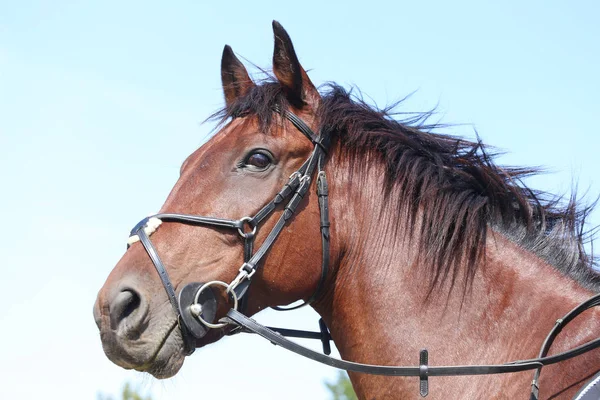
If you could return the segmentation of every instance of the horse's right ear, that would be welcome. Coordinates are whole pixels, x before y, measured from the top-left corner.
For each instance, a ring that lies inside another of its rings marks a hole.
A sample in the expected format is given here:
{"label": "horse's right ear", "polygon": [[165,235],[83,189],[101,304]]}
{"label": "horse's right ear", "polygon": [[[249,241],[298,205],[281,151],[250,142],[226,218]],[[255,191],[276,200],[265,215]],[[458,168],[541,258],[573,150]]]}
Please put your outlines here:
{"label": "horse's right ear", "polygon": [[273,21],[274,40],[273,71],[277,79],[284,89],[288,99],[294,106],[301,108],[308,103],[316,110],[320,101],[320,97],[319,93],[309,78],[305,70],[300,64],[292,43],[291,38],[279,22]]}
{"label": "horse's right ear", "polygon": [[226,104],[228,106],[232,104],[236,99],[247,94],[254,85],[245,67],[235,55],[232,49],[229,45],[226,45],[223,51],[221,63],[221,73],[222,83]]}

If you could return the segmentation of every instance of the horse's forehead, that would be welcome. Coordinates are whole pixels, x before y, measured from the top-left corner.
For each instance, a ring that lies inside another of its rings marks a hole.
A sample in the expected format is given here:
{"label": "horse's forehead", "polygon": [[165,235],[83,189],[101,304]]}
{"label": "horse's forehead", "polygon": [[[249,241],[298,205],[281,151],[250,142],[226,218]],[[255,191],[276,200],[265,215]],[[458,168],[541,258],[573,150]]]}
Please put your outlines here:
{"label": "horse's forehead", "polygon": [[242,121],[242,119],[234,119],[215,134],[204,144],[193,152],[189,156],[184,162],[183,167],[191,161],[196,160],[202,157],[218,150],[223,151],[227,149],[233,149],[236,144],[244,137],[247,137],[257,132],[257,125],[252,123],[249,121]]}
{"label": "horse's forehead", "polygon": [[247,137],[258,133],[258,125],[255,118],[238,118],[233,120],[219,131],[208,143],[215,142],[211,144],[216,146],[220,144],[229,144],[234,143],[243,137]]}
{"label": "horse's forehead", "polygon": [[286,137],[286,143],[291,144],[297,136],[298,141],[302,142],[303,137],[300,135],[286,135],[287,127],[273,126],[271,130],[268,134],[261,132],[258,121],[256,117],[248,117],[244,118],[236,118],[229,123],[218,132],[204,145],[193,154],[198,156],[212,150],[227,148],[233,149],[239,145],[243,145],[257,137],[273,139],[273,142],[277,142]]}

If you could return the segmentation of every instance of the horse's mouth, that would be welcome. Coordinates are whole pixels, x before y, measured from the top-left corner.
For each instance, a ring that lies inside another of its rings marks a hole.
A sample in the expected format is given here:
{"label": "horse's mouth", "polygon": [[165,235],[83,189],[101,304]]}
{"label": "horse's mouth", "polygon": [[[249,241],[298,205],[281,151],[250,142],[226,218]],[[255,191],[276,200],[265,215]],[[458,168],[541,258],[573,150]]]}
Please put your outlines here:
{"label": "horse's mouth", "polygon": [[175,375],[182,367],[185,357],[183,349],[183,342],[180,331],[176,328],[178,327],[177,321],[174,321],[161,340],[156,349],[148,361],[141,365],[133,368],[138,371],[149,373],[158,379],[166,379]]}
{"label": "horse's mouth", "polygon": [[[184,362],[186,354],[183,343],[181,332],[178,328],[177,322],[175,321],[163,338],[153,354],[145,364],[132,368],[141,372],[146,372],[158,379],[166,379],[176,375],[181,368]],[[204,338],[197,340],[195,345],[197,349],[220,339],[228,333],[229,327],[212,329]]]}

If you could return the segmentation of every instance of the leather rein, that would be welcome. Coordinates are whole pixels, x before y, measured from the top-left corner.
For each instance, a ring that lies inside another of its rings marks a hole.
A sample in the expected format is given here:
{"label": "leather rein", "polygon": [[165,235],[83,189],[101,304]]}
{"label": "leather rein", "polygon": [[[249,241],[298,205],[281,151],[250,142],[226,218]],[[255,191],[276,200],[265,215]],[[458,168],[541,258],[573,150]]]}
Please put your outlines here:
{"label": "leather rein", "polygon": [[[579,305],[557,321],[545,340],[537,358],[513,361],[502,364],[490,365],[429,366],[427,349],[422,349],[419,354],[419,366],[387,366],[358,363],[330,357],[330,334],[323,320],[319,320],[320,332],[313,332],[267,327],[244,315],[252,276],[256,273],[264,256],[273,245],[286,224],[292,217],[309,188],[313,173],[317,170],[317,193],[320,212],[320,227],[322,239],[322,259],[321,274],[315,291],[304,303],[289,307],[272,307],[280,311],[294,310],[312,303],[322,292],[329,268],[330,238],[329,232],[328,187],[324,169],[330,137],[324,134],[316,135],[307,124],[289,110],[275,110],[289,121],[314,144],[314,149],[308,158],[276,195],[252,217],[246,217],[236,220],[194,215],[167,213],[156,214],[142,220],[131,230],[129,243],[139,240],[147,252],[159,275],[173,309],[177,315],[186,353],[191,355],[195,349],[195,339],[200,339],[212,328],[220,328],[229,325],[234,327],[228,334],[245,333],[254,333],[292,352],[329,366],[343,370],[376,375],[418,377],[420,395],[426,397],[429,389],[428,376],[454,376],[500,374],[536,370],[531,386],[531,400],[537,400],[539,395],[539,378],[542,367],[568,360],[600,347],[600,337],[564,352],[551,356],[547,354],[555,338],[570,321],[586,310],[600,305],[600,293],[594,296]],[[177,297],[165,267],[150,239],[150,235],[163,222],[176,222],[191,225],[235,229],[244,241],[244,261],[235,277],[229,284],[219,281],[203,283],[191,283],[185,286]],[[258,227],[270,215],[289,198],[282,214],[260,247],[254,253],[254,241]],[[234,307],[217,323],[213,323],[216,314],[217,298],[213,290],[214,286],[222,286],[233,300]],[[324,355],[287,339],[283,336],[322,340]]]}

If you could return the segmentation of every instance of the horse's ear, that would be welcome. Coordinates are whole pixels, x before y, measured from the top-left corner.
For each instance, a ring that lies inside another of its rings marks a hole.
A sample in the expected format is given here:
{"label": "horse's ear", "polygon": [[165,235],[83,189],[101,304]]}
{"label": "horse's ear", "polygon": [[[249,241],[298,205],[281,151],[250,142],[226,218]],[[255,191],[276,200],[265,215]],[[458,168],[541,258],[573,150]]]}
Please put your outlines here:
{"label": "horse's ear", "polygon": [[226,103],[228,106],[238,98],[247,94],[254,85],[245,67],[235,55],[232,49],[229,45],[226,45],[223,51],[221,63],[221,72],[222,84]]}
{"label": "horse's ear", "polygon": [[273,71],[280,84],[283,86],[289,101],[293,105],[300,108],[308,104],[316,108],[320,99],[319,93],[300,64],[291,40],[288,34],[278,21],[273,21],[274,38],[275,42],[273,58]]}

